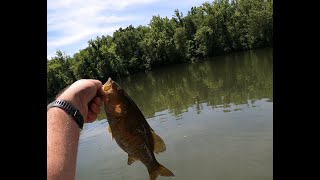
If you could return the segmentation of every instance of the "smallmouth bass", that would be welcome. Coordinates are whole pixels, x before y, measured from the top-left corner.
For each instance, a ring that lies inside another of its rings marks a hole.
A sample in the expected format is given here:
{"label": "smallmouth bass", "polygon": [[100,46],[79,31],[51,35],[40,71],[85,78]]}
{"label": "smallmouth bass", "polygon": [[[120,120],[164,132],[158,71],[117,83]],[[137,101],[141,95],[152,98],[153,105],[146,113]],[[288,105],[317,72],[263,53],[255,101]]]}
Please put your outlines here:
{"label": "smallmouth bass", "polygon": [[146,166],[151,180],[156,180],[158,176],[176,176],[171,171],[159,163],[154,156],[154,152],[157,154],[166,150],[166,146],[163,140],[154,131],[147,122],[143,114],[128,94],[122,89],[118,83],[109,78],[107,82],[103,85],[104,97],[104,108],[109,125],[107,130],[111,133],[111,137],[114,139],[121,149],[125,151],[128,155],[128,159],[127,164],[130,165],[135,161],[139,160]]}

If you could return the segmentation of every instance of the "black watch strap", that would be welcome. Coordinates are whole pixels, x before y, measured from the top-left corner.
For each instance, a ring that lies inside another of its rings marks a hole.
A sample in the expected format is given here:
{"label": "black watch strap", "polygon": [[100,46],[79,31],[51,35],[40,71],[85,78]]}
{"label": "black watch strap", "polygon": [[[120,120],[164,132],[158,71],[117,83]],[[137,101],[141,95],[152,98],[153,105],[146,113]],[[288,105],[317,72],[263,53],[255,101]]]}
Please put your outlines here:
{"label": "black watch strap", "polygon": [[64,100],[56,100],[52,102],[47,106],[47,110],[48,110],[53,107],[58,107],[62,109],[70,115],[75,120],[81,130],[83,127],[84,122],[83,117],[79,110],[74,107],[68,102]]}

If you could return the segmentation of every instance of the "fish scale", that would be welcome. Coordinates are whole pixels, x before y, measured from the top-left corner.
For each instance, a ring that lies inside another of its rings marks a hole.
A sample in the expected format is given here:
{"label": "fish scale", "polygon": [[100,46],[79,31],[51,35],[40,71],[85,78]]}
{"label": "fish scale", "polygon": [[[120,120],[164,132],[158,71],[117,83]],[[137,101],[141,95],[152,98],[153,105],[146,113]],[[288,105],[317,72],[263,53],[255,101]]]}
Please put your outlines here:
{"label": "fish scale", "polygon": [[154,153],[164,152],[166,150],[166,146],[164,142],[149,125],[141,111],[128,94],[122,89],[118,83],[109,78],[107,82],[103,85],[104,97],[103,98],[106,116],[109,123],[108,130],[112,137],[123,151],[128,152],[128,160],[127,164],[130,165],[135,161],[139,160],[146,166],[151,180],[156,180],[158,176],[176,176],[171,171],[159,163],[156,159]]}

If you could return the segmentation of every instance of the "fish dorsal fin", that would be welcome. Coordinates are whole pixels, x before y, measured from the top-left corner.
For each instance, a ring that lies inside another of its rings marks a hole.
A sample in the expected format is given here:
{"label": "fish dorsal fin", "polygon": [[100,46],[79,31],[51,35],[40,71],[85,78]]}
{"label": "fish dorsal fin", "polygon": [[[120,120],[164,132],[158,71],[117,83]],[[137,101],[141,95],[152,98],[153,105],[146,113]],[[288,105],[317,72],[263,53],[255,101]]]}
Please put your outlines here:
{"label": "fish dorsal fin", "polygon": [[109,132],[111,136],[111,140],[115,139],[114,138],[112,134],[112,131],[110,125],[108,125],[107,130],[108,128],[108,132]]}
{"label": "fish dorsal fin", "polygon": [[153,138],[154,142],[154,152],[158,154],[158,153],[163,152],[166,150],[166,146],[164,142],[161,138],[161,137],[157,135],[154,131],[151,131],[152,133]]}
{"label": "fish dorsal fin", "polygon": [[128,154],[128,160],[127,164],[130,165],[137,160],[139,160],[133,157],[133,156]]}

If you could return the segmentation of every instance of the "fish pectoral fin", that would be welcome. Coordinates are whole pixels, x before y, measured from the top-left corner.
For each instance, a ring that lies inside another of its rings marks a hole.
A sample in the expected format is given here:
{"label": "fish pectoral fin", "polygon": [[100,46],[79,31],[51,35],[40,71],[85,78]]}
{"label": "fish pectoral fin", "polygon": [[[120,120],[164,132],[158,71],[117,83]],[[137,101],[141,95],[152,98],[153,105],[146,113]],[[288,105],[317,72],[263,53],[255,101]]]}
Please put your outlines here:
{"label": "fish pectoral fin", "polygon": [[111,136],[111,140],[113,140],[114,139],[112,135],[112,131],[110,125],[108,125],[107,130],[108,128],[108,132],[109,132]]}
{"label": "fish pectoral fin", "polygon": [[130,165],[137,160],[139,159],[135,158],[132,156],[128,154],[128,160],[127,164]]}
{"label": "fish pectoral fin", "polygon": [[151,131],[152,133],[153,138],[154,142],[154,152],[158,154],[158,153],[163,152],[166,150],[166,146],[164,142],[161,137],[157,135],[154,131]]}

